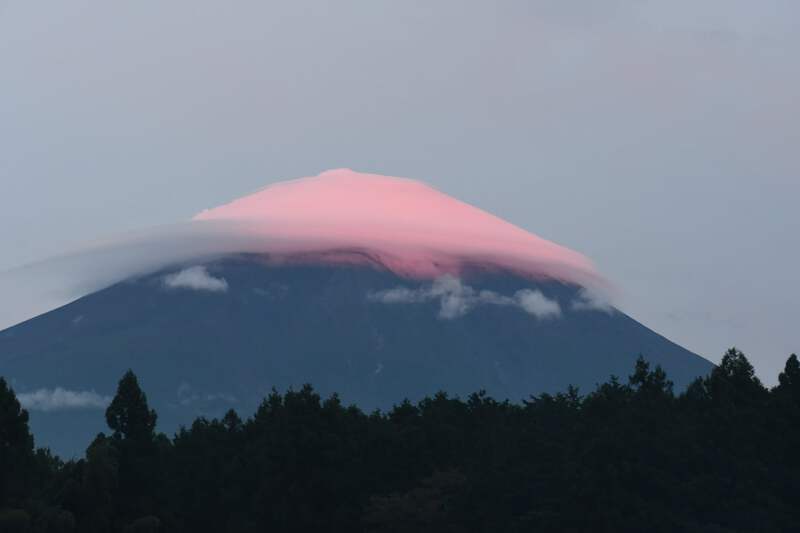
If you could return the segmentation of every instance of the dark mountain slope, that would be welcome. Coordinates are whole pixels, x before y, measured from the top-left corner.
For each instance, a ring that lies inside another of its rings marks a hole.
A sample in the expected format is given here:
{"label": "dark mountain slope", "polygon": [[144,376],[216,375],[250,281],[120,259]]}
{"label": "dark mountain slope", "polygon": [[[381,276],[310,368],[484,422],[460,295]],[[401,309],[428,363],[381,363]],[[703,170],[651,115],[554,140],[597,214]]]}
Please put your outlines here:
{"label": "dark mountain slope", "polygon": [[[18,393],[58,387],[75,391],[93,390],[102,396],[111,395],[119,377],[128,368],[135,370],[160,417],[159,429],[170,432],[198,415],[217,416],[231,407],[247,417],[272,387],[281,390],[308,382],[323,394],[337,392],[346,403],[356,402],[363,408],[385,408],[407,397],[413,400],[440,390],[462,395],[482,389],[497,397],[517,401],[536,393],[561,390],[571,383],[586,391],[612,374],[627,377],[638,354],[664,367],[678,387],[711,370],[711,363],[656,334],[623,313],[571,309],[580,288],[552,281],[535,284],[509,274],[474,271],[463,279],[469,285],[507,295],[524,288],[535,288],[561,304],[561,317],[540,319],[515,306],[479,305],[466,315],[450,319],[438,318],[440,301],[389,304],[369,299],[368,294],[400,286],[412,288],[430,284],[400,278],[379,266],[266,266],[256,256],[238,256],[207,264],[209,274],[227,282],[227,292],[166,288],[163,272],[120,283],[0,333],[0,374],[7,377]],[[96,432],[104,428],[102,409],[32,411],[31,422],[39,445],[49,445],[59,452],[80,453]]]}

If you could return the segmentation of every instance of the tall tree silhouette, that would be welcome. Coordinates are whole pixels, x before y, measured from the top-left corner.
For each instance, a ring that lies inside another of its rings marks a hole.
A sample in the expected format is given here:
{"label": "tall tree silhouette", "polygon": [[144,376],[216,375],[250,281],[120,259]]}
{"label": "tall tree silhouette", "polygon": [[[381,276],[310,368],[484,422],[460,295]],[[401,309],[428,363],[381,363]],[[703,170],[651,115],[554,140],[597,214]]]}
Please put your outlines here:
{"label": "tall tree silhouette", "polygon": [[731,348],[724,355],[719,365],[713,369],[706,381],[706,385],[710,396],[717,404],[727,404],[740,406],[751,405],[765,401],[767,397],[767,390],[755,374],[754,368],[745,355],[739,349]]}
{"label": "tall tree silhouette", "polygon": [[785,365],[784,371],[780,373],[778,379],[780,384],[776,387],[776,391],[780,397],[791,401],[800,407],[800,363],[796,354],[792,354],[788,359]]}
{"label": "tall tree silhouette", "polygon": [[137,377],[130,369],[120,380],[116,394],[106,411],[106,420],[108,425],[114,432],[114,438],[121,439],[143,441],[152,440],[155,435],[154,431],[157,418],[156,412],[148,407],[146,395],[139,386]]}
{"label": "tall tree silhouette", "polygon": [[161,469],[158,443],[156,439],[155,428],[157,417],[156,412],[149,408],[146,396],[140,387],[137,378],[130,369],[120,380],[116,394],[106,411],[106,420],[113,433],[110,444],[117,451],[119,486],[115,500],[117,522],[131,524],[153,513]]}
{"label": "tall tree silhouette", "polygon": [[0,508],[14,503],[24,496],[29,488],[29,476],[34,457],[33,450],[33,439],[28,426],[28,413],[22,408],[13,391],[0,376]]}

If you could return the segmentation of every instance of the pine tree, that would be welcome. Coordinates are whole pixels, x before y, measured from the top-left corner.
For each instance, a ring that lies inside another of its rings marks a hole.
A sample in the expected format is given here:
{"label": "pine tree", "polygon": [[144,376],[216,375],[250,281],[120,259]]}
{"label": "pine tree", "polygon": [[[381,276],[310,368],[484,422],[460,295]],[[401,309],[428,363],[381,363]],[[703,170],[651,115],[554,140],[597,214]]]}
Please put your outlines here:
{"label": "pine tree", "polygon": [[0,376],[0,509],[24,497],[30,488],[30,484],[34,458],[33,439],[28,426],[28,413],[22,408],[13,391]]}
{"label": "pine tree", "polygon": [[137,441],[146,441],[154,439],[157,416],[154,410],[149,409],[146,396],[139,386],[137,377],[130,369],[120,380],[116,394],[106,411],[106,420],[109,427],[114,431],[113,436],[117,439],[129,439]]}
{"label": "pine tree", "polygon": [[710,394],[711,399],[716,403],[722,405],[726,404],[739,406],[761,404],[767,399],[767,390],[755,374],[754,368],[745,355],[736,348],[731,348],[724,355],[719,366],[713,369],[706,381],[706,386]]}
{"label": "pine tree", "polygon": [[119,382],[117,392],[106,412],[106,419],[109,426],[113,431],[111,442],[118,459],[119,486],[115,496],[116,519],[131,522],[150,515],[154,512],[155,494],[159,486],[159,476],[162,470],[160,466],[159,447],[155,432],[157,416],[155,411],[149,408],[146,396],[139,386],[138,379],[130,369]]}
{"label": "pine tree", "polygon": [[788,359],[785,365],[784,371],[779,374],[779,384],[776,388],[777,395],[790,400],[800,405],[800,363],[796,354],[792,354]]}
{"label": "pine tree", "polygon": [[673,383],[667,379],[666,373],[659,364],[652,372],[649,363],[645,361],[643,357],[639,356],[636,362],[634,372],[629,378],[629,385],[635,389],[641,394],[650,395],[659,395],[672,396]]}

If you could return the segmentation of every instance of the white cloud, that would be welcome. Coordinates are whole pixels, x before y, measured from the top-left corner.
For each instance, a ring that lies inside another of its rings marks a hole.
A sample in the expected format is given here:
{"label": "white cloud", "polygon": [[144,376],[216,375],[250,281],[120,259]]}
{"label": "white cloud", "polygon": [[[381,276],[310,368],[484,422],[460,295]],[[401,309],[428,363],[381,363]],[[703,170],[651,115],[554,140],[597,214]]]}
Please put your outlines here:
{"label": "white cloud", "polygon": [[205,267],[201,266],[193,266],[176,273],[168,275],[164,277],[164,286],[171,289],[185,289],[215,292],[226,292],[228,289],[228,282],[223,278],[215,278],[209,274]]}
{"label": "white cloud", "polygon": [[594,291],[583,288],[580,291],[577,297],[571,302],[571,309],[578,311],[601,311],[609,314],[613,313],[614,308],[608,300],[602,295]]}
{"label": "white cloud", "polygon": [[530,290],[521,290],[516,293],[515,298],[519,306],[527,312],[534,315],[538,318],[548,318],[561,316],[561,308],[557,301],[546,298],[540,291]]}
{"label": "white cloud", "polygon": [[19,402],[25,409],[46,412],[63,410],[84,409],[105,409],[111,401],[111,396],[102,396],[93,391],[76,391],[57,387],[53,389],[42,388],[32,392],[16,394]]}
{"label": "white cloud", "polygon": [[419,290],[413,290],[403,287],[398,287],[396,288],[377,292],[370,295],[370,300],[378,301],[389,304],[394,303],[417,303],[425,301],[428,299],[426,294]]}
{"label": "white cloud", "polygon": [[368,300],[387,304],[410,303],[419,303],[438,300],[440,302],[439,317],[443,319],[453,319],[463,316],[476,307],[482,305],[496,305],[517,307],[541,319],[554,318],[561,315],[561,307],[557,301],[549,299],[537,290],[526,289],[518,291],[512,296],[506,296],[492,291],[484,290],[478,291],[452,276],[446,275],[435,280],[430,286],[413,289],[399,287],[368,294]]}

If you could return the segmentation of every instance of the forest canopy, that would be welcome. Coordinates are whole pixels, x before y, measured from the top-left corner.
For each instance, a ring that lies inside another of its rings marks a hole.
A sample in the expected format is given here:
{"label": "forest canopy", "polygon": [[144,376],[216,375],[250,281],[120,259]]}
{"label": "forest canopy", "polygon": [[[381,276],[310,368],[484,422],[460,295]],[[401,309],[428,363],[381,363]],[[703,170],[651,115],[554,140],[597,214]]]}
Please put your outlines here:
{"label": "forest canopy", "polygon": [[585,395],[573,387],[559,394],[533,396],[520,403],[498,401],[481,392],[459,399],[442,392],[416,403],[402,401],[387,412],[365,413],[355,406],[344,406],[336,395],[322,399],[310,385],[280,393],[274,390],[247,420],[232,410],[219,419],[200,418],[171,437],[157,432],[157,413],[148,406],[146,393],[131,370],[122,377],[105,417],[110,431],[97,435],[82,458],[65,462],[44,449],[35,448],[26,413],[5,380],[0,377],[0,532],[316,532],[320,531],[367,532],[679,532],[796,531],[800,524],[800,364],[795,354],[789,358],[775,388],[765,388],[742,352],[731,348],[713,371],[677,394],[664,371],[640,358],[628,379],[611,378]]}

